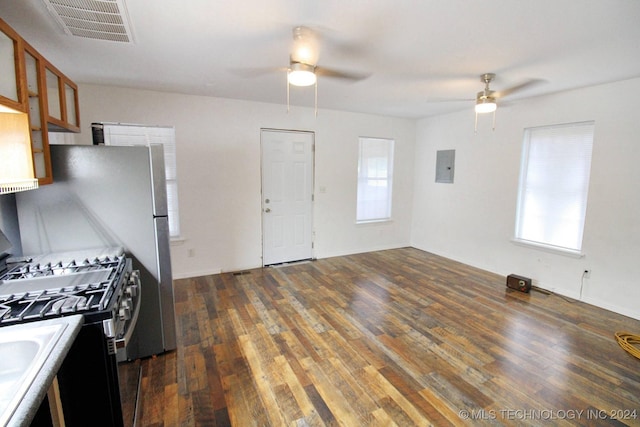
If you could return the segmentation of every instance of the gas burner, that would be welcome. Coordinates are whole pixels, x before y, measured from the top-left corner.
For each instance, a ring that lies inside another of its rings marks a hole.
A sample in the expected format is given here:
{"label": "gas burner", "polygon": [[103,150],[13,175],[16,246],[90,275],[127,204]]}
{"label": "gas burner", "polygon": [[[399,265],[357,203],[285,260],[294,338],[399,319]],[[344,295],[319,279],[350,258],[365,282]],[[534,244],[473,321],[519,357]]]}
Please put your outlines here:
{"label": "gas burner", "polygon": [[87,306],[87,297],[83,296],[75,296],[71,295],[73,296],[64,297],[54,302],[51,307],[51,312],[56,314],[60,313],[75,312],[79,310],[85,309]]}
{"label": "gas burner", "polygon": [[130,262],[122,255],[115,256],[87,257],[80,261],[75,260],[52,262],[40,259],[32,261],[11,270],[1,278],[0,283],[0,325],[15,322],[34,320],[77,313],[81,314],[98,313],[112,310],[112,295],[122,293],[121,284],[124,277],[130,269]]}
{"label": "gas burner", "polygon": [[28,292],[20,294],[14,294],[4,297],[0,297],[0,322],[11,322],[23,320],[30,320],[67,314],[106,310],[115,289],[111,282],[105,282],[69,288],[52,289],[34,292]]}
{"label": "gas burner", "polygon": [[112,268],[118,265],[121,257],[111,257],[107,256],[100,258],[86,258],[82,261],[78,262],[75,260],[65,262],[61,261],[55,262],[45,262],[47,263],[33,261],[17,267],[5,274],[4,281],[36,278],[50,276],[58,276],[82,272],[94,271]]}

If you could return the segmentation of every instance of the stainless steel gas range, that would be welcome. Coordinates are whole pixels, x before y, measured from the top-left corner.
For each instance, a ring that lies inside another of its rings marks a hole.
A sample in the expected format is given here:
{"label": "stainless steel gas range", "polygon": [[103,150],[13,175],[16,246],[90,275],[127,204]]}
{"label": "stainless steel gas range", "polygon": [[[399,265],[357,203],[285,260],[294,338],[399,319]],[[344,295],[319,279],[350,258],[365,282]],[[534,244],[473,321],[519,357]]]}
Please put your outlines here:
{"label": "stainless steel gas range", "polygon": [[81,313],[84,317],[84,324],[58,375],[60,390],[66,425],[86,425],[86,410],[100,415],[97,425],[116,426],[123,425],[118,376],[117,362],[125,357],[127,344],[135,327],[141,299],[141,289],[138,271],[132,270],[131,259],[126,258],[121,248],[102,248],[80,251],[49,254],[31,258],[8,260],[8,269],[0,278],[0,327]]}

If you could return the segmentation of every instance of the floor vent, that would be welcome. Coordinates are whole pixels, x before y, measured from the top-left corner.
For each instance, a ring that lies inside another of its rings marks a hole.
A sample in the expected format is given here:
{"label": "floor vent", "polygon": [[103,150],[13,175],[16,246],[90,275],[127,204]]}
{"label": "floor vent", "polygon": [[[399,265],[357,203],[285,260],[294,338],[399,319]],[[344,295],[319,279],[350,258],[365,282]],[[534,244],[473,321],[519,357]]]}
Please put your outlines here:
{"label": "floor vent", "polygon": [[251,272],[249,271],[239,271],[231,273],[235,276],[237,276],[251,274]]}
{"label": "floor vent", "polygon": [[100,40],[129,43],[134,42],[132,29],[129,20],[125,0],[43,0],[49,12],[60,25],[67,35]]}

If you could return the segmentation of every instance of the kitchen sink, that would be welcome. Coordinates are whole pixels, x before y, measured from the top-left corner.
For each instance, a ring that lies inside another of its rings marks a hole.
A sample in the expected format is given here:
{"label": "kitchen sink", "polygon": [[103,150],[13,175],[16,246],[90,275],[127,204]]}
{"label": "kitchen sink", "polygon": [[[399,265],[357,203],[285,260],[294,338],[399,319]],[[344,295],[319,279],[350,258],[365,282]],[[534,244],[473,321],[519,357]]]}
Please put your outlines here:
{"label": "kitchen sink", "polygon": [[37,322],[17,326],[0,328],[0,425],[5,425],[31,386],[49,355],[68,325],[63,323],[41,325]]}

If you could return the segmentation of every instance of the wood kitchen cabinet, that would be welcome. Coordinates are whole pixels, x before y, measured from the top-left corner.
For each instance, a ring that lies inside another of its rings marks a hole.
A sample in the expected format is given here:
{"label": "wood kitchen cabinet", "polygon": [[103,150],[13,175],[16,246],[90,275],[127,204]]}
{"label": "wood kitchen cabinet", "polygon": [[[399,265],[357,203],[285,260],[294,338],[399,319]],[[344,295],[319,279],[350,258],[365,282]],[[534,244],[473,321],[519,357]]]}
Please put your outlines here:
{"label": "wood kitchen cabinet", "polygon": [[22,81],[23,71],[21,58],[22,44],[22,40],[18,34],[2,20],[0,20],[0,104],[18,111],[26,112],[27,103],[24,86]]}
{"label": "wood kitchen cabinet", "polygon": [[49,132],[80,132],[80,118],[77,85],[66,76],[16,33],[10,26],[0,19],[0,104],[16,110],[28,113],[31,132],[31,145],[35,176],[41,185],[53,183],[49,149]]}
{"label": "wood kitchen cabinet", "polygon": [[43,94],[44,83],[41,78],[43,68],[42,59],[38,53],[29,45],[25,43],[24,52],[25,71],[27,91],[29,99],[29,118],[31,133],[31,143],[35,176],[38,180],[40,185],[48,184],[52,182],[52,173],[49,153],[48,132],[47,117],[43,105],[45,96]]}
{"label": "wood kitchen cabinet", "polygon": [[63,131],[80,132],[80,125],[78,103],[78,94],[77,85],[69,79],[50,63],[43,58],[44,68],[44,80],[46,85],[47,113],[46,120],[49,125],[49,131]]}

